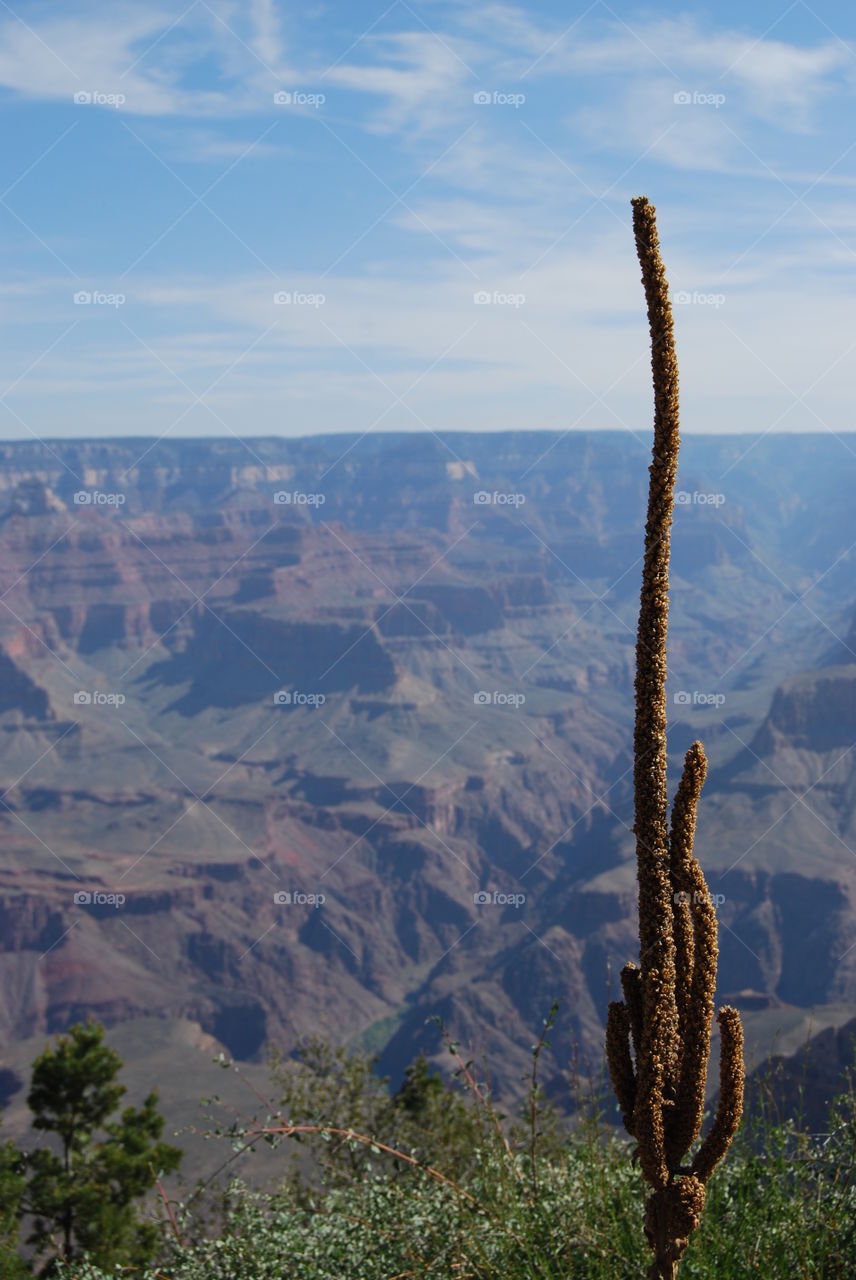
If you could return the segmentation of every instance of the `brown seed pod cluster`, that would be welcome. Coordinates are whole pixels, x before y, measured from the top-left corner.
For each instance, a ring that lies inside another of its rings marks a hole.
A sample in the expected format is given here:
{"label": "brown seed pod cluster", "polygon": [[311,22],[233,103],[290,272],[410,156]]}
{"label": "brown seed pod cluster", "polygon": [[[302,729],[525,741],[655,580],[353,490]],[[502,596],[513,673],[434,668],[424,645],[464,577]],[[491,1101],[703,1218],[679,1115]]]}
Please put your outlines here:
{"label": "brown seed pod cluster", "polygon": [[660,255],[654,208],[642,195],[632,200],[634,233],[646,297],[650,331],[655,402],[654,436],[636,653],[634,756],[635,824],[639,902],[640,966],[626,964],[621,975],[624,1000],[609,1004],[606,1043],[610,1075],[627,1130],[635,1138],[640,1165],[651,1192],[646,1204],[645,1233],[655,1257],[648,1276],[672,1280],[704,1207],[705,1184],[730,1145],[742,1113],[744,1077],[742,1025],[737,1011],[725,1005],[717,1015],[721,1038],[719,1103],[714,1123],[688,1168],[682,1163],[701,1130],[713,1015],[718,950],[716,913],[700,866],[693,854],[696,812],[708,764],[700,741],[689,748],[669,821],[667,782],[666,650],[669,596],[669,562],[674,489],[680,444],[677,358],[667,280]]}

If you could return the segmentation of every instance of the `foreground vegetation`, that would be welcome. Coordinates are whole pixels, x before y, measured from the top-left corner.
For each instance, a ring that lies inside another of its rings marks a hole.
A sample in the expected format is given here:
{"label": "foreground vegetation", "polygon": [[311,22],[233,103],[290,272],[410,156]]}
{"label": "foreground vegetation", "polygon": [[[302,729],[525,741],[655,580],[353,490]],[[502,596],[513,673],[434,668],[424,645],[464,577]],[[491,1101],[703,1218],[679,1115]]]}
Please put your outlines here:
{"label": "foreground vegetation", "polygon": [[[274,1103],[262,1099],[266,1115],[257,1122],[223,1126],[224,1164],[232,1150],[265,1141],[276,1146],[283,1162],[281,1185],[264,1193],[236,1180],[152,1210],[160,1244],[150,1262],[53,1260],[50,1273],[71,1280],[323,1280],[477,1280],[627,1279],[644,1276],[650,1257],[641,1230],[642,1176],[597,1098],[607,1096],[600,1083],[577,1096],[577,1124],[569,1131],[543,1097],[536,1073],[554,1010],[533,1053],[527,1100],[517,1120],[497,1111],[488,1086],[446,1037],[457,1069],[449,1087],[420,1060],[409,1069],[404,1087],[394,1096],[373,1070],[373,1059],[312,1039],[302,1044],[298,1057],[273,1063]],[[707,1210],[680,1266],[687,1277],[843,1277],[856,1275],[856,1094],[851,1086],[831,1106],[827,1134],[805,1134],[796,1118],[777,1120],[770,1105],[771,1085],[759,1092],[734,1142],[731,1156],[710,1180]]]}
{"label": "foreground vegetation", "polygon": [[[257,1195],[236,1183],[230,1188],[228,1218],[221,1238],[184,1248],[175,1247],[159,1267],[145,1272],[147,1280],[314,1280],[476,1277],[494,1280],[642,1277],[649,1259],[640,1230],[640,1188],[620,1142],[612,1140],[602,1147],[590,1131],[571,1143],[563,1159],[540,1168],[538,1195],[509,1175],[498,1152],[474,1152],[477,1169],[462,1188],[474,1196],[474,1204],[456,1190],[419,1175],[397,1182],[373,1167],[348,1187],[328,1192],[313,1211],[298,1207],[287,1197]],[[774,1145],[763,1158],[739,1151],[711,1182],[708,1210],[683,1262],[683,1274],[696,1277],[851,1277],[856,1271],[852,1134],[842,1133],[813,1148],[786,1129],[768,1133]],[[108,1273],[80,1265],[62,1273],[77,1280],[103,1280]],[[526,1157],[518,1165],[526,1174]]]}

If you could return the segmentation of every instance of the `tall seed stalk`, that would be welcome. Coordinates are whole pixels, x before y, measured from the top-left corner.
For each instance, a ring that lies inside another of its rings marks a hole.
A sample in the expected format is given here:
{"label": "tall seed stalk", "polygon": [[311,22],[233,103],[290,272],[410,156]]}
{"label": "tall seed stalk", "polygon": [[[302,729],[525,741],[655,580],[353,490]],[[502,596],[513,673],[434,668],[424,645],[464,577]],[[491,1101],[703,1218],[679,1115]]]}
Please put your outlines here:
{"label": "tall seed stalk", "polygon": [[613,1086],[650,1192],[645,1205],[645,1234],[654,1256],[648,1280],[673,1280],[692,1233],[700,1224],[708,1178],[731,1144],[742,1114],[744,1077],[742,1024],[737,1010],[725,1005],[716,1013],[721,1035],[719,1104],[714,1123],[689,1166],[682,1163],[701,1130],[710,1045],[718,951],[716,915],[701,867],[693,855],[696,809],[708,766],[701,742],[695,741],[687,753],[669,824],[667,786],[666,656],[670,539],[679,446],[678,370],[668,286],[659,248],[654,207],[642,196],[632,199],[634,234],[646,297],[651,341],[655,417],[636,657],[634,755],[635,825],[639,903],[640,965],[627,964],[620,975],[624,1000],[608,1004],[607,1057]]}

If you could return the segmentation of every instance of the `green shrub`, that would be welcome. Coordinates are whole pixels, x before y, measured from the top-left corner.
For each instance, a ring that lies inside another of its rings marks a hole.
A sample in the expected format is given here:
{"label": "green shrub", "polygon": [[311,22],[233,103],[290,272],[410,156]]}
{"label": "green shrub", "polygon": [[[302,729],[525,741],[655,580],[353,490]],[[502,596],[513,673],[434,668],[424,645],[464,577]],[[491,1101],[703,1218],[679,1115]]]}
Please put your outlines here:
{"label": "green shrub", "polygon": [[[442,1181],[447,1166],[436,1134],[433,1168],[396,1161],[365,1133],[343,1139],[325,1174],[329,1185],[307,1197],[289,1181],[277,1193],[260,1193],[235,1180],[225,1192],[223,1224],[217,1239],[192,1239],[193,1219],[186,1211],[177,1214],[183,1244],[166,1243],[158,1267],[120,1272],[142,1280],[441,1280],[626,1280],[643,1275],[649,1256],[640,1227],[642,1176],[630,1159],[627,1140],[608,1124],[595,1103],[584,1109],[575,1127],[558,1142],[551,1136],[541,1151],[541,1103],[526,1112],[526,1123],[502,1125],[487,1092],[463,1066],[478,1092],[469,1108],[460,1096],[428,1084],[426,1095],[460,1118],[464,1127],[445,1134],[450,1162],[462,1157],[462,1145],[479,1133],[459,1178]],[[736,1135],[729,1159],[710,1181],[708,1208],[682,1262],[683,1274],[700,1280],[787,1277],[791,1280],[844,1280],[856,1274],[856,1101],[851,1088],[832,1105],[826,1136],[801,1133],[794,1121],[773,1122],[766,1108],[755,1108]],[[65,1280],[101,1280],[118,1275],[81,1263],[60,1272]],[[338,1083],[333,1059],[322,1092],[336,1091],[355,1068],[342,1055]],[[426,1092],[424,1068],[416,1070],[417,1091]],[[344,1172],[351,1156],[359,1162],[354,1174]],[[371,1093],[377,1081],[362,1077]],[[310,1088],[303,1102],[317,1102]]]}

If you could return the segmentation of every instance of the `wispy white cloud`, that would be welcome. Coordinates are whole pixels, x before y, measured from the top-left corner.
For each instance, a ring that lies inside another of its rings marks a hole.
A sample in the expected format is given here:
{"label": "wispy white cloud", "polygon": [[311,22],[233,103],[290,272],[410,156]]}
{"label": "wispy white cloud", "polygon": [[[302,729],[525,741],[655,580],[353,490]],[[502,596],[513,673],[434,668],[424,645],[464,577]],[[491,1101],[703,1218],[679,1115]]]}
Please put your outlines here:
{"label": "wispy white cloud", "polygon": [[817,42],[810,46],[789,42],[770,33],[758,37],[688,13],[673,18],[622,16],[607,6],[595,3],[588,14],[576,16],[572,22],[548,27],[519,7],[491,4],[470,9],[462,19],[465,26],[489,30],[497,48],[516,50],[515,62],[506,64],[510,73],[538,78],[570,72],[589,78],[611,75],[669,74],[677,82],[690,74],[706,78],[690,87],[715,90],[714,80],[730,78],[747,93],[747,107],[765,115],[774,111],[776,124],[782,124],[782,111],[794,127],[802,127],[808,112],[831,94],[831,78],[838,73],[853,87],[854,50],[818,21]]}
{"label": "wispy white cloud", "polygon": [[689,19],[655,25],[646,33],[654,45],[665,50],[671,48],[683,74],[695,71],[711,78],[698,88],[714,90],[734,86],[741,95],[741,104],[749,112],[777,125],[799,132],[808,131],[817,124],[814,113],[834,92],[836,86],[852,90],[853,55],[841,42],[827,35],[811,48],[770,37],[760,39],[736,32],[704,30]]}
{"label": "wispy white cloud", "polygon": [[269,109],[277,76],[294,77],[293,69],[285,65],[273,0],[255,0],[249,9],[197,0],[169,11],[159,6],[119,4],[111,6],[108,22],[102,7],[86,8],[72,16],[61,12],[25,22],[10,13],[0,23],[0,85],[28,98],[70,102],[78,92],[122,97],[121,111],[134,115],[223,116]]}
{"label": "wispy white cloud", "polygon": [[[188,396],[132,330],[198,392],[238,358],[210,400],[240,430],[365,429],[397,395],[439,359],[406,402],[430,426],[615,426],[648,419],[650,394],[643,308],[630,228],[629,196],[645,189],[658,204],[673,289],[727,295],[724,306],[685,306],[677,314],[688,429],[750,428],[722,408],[739,396],[755,406],[762,430],[788,400],[781,379],[801,391],[819,377],[817,412],[839,430],[849,426],[849,391],[856,369],[850,356],[821,378],[849,332],[856,226],[846,199],[856,155],[841,161],[850,139],[831,140],[854,86],[851,55],[822,27],[812,43],[777,32],[758,39],[713,17],[618,19],[599,4],[568,32],[562,22],[513,4],[415,6],[429,30],[401,4],[332,66],[333,51],[309,43],[300,14],[270,0],[201,0],[190,6],[162,1],[159,7],[121,4],[112,10],[44,8],[28,23],[0,19],[0,85],[30,99],[68,102],[76,91],[124,92],[138,143],[117,127],[126,160],[151,147],[181,179],[185,162],[220,162],[229,175],[210,197],[215,214],[201,207],[174,226],[175,176],[150,163],[145,219],[134,206],[125,232],[118,197],[107,253],[80,220],[39,204],[36,172],[13,192],[23,215],[58,253],[72,236],[78,283],[62,277],[37,238],[11,220],[1,295],[12,322],[0,365],[9,383],[77,319],[79,323],[16,389],[10,403],[54,435],[69,404],[75,431],[113,420],[113,430],[163,430]],[[312,135],[295,112],[272,117],[271,93],[279,86],[324,89],[329,100]],[[279,282],[281,288],[327,295],[322,307],[277,307],[259,260],[299,265]],[[72,288],[122,289],[128,300],[120,310],[73,308]],[[126,265],[164,228],[164,235],[119,284],[98,262]],[[478,106],[474,92],[525,92],[526,104]],[[723,107],[675,103],[680,91],[726,94]],[[521,306],[474,304],[479,291],[526,295]],[[401,405],[382,418],[384,428],[421,426]],[[818,425],[793,404],[784,427]],[[194,431],[217,431],[216,421],[194,410]],[[378,188],[375,173],[407,197],[403,205]],[[802,206],[778,179],[800,190],[817,182]],[[230,171],[256,136],[245,166]],[[61,165],[63,142],[45,163]],[[320,22],[344,21],[334,7]],[[128,201],[142,198],[128,177]]]}
{"label": "wispy white cloud", "polygon": [[[59,338],[71,317],[81,322],[15,389],[9,404],[46,434],[61,434],[64,418],[57,406],[83,401],[93,422],[120,414],[123,430],[161,430],[194,401],[222,372],[228,371],[205,401],[236,430],[365,430],[379,418],[385,429],[527,427],[637,427],[650,416],[650,383],[644,314],[631,238],[616,224],[593,218],[584,239],[569,240],[522,278],[511,253],[515,226],[497,219],[493,254],[482,259],[476,287],[451,262],[428,270],[383,264],[383,271],[333,276],[325,281],[295,271],[280,282],[284,289],[326,296],[320,305],[277,305],[267,276],[148,278],[127,284],[127,301],[120,309],[73,308],[66,280],[5,296],[18,314],[20,335],[38,318]],[[810,241],[802,258],[780,243],[766,255],[763,272],[755,255],[723,284],[721,247],[692,248],[675,235],[678,219],[665,216],[660,230],[671,239],[670,280],[673,291],[702,297],[674,307],[682,370],[684,417],[687,430],[764,429],[780,417],[780,429],[849,430],[856,352],[851,347],[852,290],[840,268],[840,247],[821,235]],[[2,374],[10,382],[39,354],[26,339],[27,351],[4,350]],[[224,429],[211,414],[197,408],[190,416],[197,434]],[[477,289],[501,300],[476,303]]]}
{"label": "wispy white cloud", "polygon": [[169,156],[192,162],[218,162],[236,160],[266,161],[272,158],[295,155],[295,148],[282,142],[270,140],[257,141],[254,137],[235,136],[233,131],[226,132],[221,130],[192,128],[183,130],[177,138],[170,129],[163,134],[163,148]]}
{"label": "wispy white cloud", "polygon": [[[369,37],[360,43],[364,61],[344,62],[332,68],[324,78],[331,84],[369,95],[378,101],[378,107],[368,116],[367,127],[385,133],[427,133],[461,116],[472,105],[473,77],[465,62],[446,41],[439,40],[433,33],[420,30]],[[466,53],[473,57],[473,50],[467,48]]]}
{"label": "wispy white cloud", "polygon": [[276,68],[284,61],[284,50],[278,10],[274,0],[250,0],[250,15],[253,29],[252,46],[259,57],[269,66]]}

